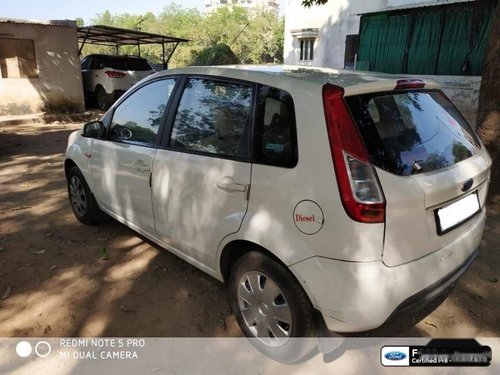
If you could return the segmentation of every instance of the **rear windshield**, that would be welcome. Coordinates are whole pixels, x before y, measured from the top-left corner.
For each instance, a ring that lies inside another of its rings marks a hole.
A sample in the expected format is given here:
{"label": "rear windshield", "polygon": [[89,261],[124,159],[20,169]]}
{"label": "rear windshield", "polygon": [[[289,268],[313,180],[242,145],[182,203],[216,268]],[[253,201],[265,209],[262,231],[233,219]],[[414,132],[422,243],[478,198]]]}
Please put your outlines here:
{"label": "rear windshield", "polygon": [[365,142],[373,164],[391,173],[405,176],[413,174],[433,171],[450,166],[474,155],[479,151],[480,145],[473,131],[464,119],[442,92],[435,90],[415,91],[375,93],[345,98]]}
{"label": "rear windshield", "polygon": [[152,69],[147,60],[139,58],[115,57],[107,56],[103,59],[106,67],[115,69],[119,70],[132,71],[148,71]]}

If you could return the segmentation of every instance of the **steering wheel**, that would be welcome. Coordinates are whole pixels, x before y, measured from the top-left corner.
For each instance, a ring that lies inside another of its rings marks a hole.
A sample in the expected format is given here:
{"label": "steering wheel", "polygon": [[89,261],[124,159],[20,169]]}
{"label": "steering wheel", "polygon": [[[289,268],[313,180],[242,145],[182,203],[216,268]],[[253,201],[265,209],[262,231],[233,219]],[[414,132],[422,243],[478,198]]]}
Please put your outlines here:
{"label": "steering wheel", "polygon": [[129,129],[125,127],[124,127],[120,129],[119,133],[122,138],[126,140],[127,140],[133,137],[133,132]]}

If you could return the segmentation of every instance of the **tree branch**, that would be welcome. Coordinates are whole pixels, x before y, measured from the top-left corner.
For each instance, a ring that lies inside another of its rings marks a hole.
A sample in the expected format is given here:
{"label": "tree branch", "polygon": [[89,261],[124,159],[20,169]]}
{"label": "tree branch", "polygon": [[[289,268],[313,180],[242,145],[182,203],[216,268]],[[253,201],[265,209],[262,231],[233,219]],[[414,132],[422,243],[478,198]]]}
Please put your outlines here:
{"label": "tree branch", "polygon": [[302,0],[302,6],[309,8],[312,6],[321,5],[327,4],[328,0]]}

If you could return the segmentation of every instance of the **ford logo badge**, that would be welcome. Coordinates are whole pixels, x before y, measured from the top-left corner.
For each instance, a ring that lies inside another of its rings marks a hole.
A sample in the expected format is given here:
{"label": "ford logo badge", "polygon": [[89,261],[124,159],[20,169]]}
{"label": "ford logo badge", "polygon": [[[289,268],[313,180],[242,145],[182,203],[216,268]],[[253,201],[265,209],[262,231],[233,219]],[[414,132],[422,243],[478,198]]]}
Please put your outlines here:
{"label": "ford logo badge", "polygon": [[473,179],[471,179],[473,178],[469,179],[464,182],[461,190],[463,191],[461,192],[465,192],[467,191],[472,187],[473,183]]}
{"label": "ford logo badge", "polygon": [[397,351],[391,351],[393,352],[389,352],[384,355],[385,358],[392,361],[397,361],[405,359],[407,357],[405,353]]}

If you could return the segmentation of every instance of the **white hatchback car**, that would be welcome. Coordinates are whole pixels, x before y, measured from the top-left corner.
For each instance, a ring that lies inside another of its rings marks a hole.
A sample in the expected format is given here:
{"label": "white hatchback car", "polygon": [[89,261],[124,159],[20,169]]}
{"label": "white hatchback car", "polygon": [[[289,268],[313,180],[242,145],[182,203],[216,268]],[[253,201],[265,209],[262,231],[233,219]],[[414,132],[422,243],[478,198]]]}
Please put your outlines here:
{"label": "white hatchback car", "polygon": [[477,255],[485,222],[485,202],[489,181],[491,158],[466,121],[434,83],[373,73],[284,66],[240,66],[232,67],[195,67],[158,73],[136,84],[99,120],[70,135],[64,166],[72,209],[77,218],[86,225],[98,222],[102,211],[228,285],[231,306],[244,335],[256,338],[261,350],[282,360],[292,347],[296,359],[310,351],[313,340],[292,340],[296,337],[317,337],[319,325],[338,332],[362,331],[378,327],[396,312],[410,309],[439,295],[465,272]]}

